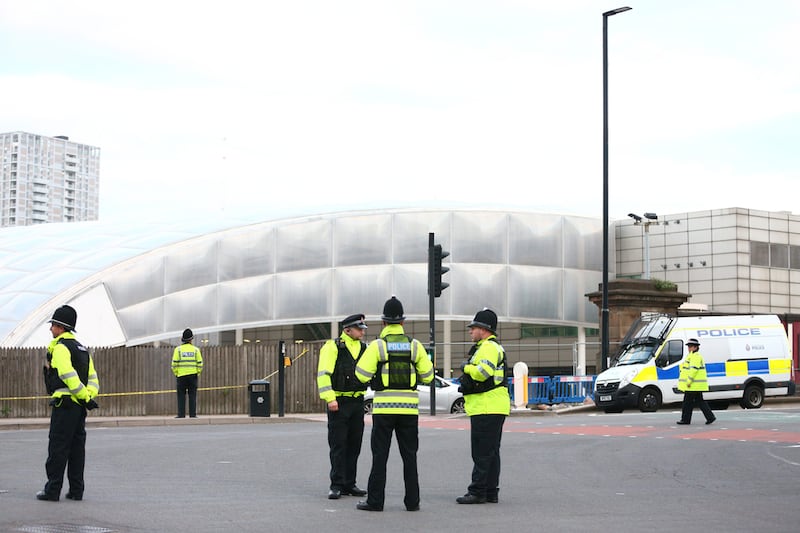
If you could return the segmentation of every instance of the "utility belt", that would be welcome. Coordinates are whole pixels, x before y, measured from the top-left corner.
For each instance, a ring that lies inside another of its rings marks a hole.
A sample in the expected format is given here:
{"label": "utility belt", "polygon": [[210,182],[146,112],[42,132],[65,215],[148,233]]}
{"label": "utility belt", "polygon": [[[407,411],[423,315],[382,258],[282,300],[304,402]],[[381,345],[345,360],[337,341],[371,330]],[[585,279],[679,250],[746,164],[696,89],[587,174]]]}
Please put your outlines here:
{"label": "utility belt", "polygon": [[469,374],[465,374],[460,377],[460,385],[458,390],[464,395],[484,393],[504,385],[501,383],[495,383],[493,375],[483,382],[475,381]]}
{"label": "utility belt", "polygon": [[363,403],[364,399],[364,394],[357,396],[344,396],[336,395],[336,401],[341,404],[346,403]]}
{"label": "utility belt", "polygon": [[71,396],[59,396],[51,399],[48,404],[54,408],[69,409],[75,407],[83,407],[78,404],[72,401]]}
{"label": "utility belt", "polygon": [[48,404],[54,408],[66,409],[77,408],[82,408],[88,410],[92,410],[100,407],[94,399],[88,401],[80,404],[72,401],[71,396],[65,395],[53,398],[52,397]]}

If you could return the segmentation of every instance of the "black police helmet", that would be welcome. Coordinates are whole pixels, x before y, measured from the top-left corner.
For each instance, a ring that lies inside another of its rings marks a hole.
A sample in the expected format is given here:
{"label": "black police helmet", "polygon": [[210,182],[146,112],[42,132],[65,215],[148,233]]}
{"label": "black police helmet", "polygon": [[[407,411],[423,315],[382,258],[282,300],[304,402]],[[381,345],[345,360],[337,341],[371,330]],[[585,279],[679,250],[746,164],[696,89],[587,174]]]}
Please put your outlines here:
{"label": "black police helmet", "polygon": [[74,331],[77,320],[77,313],[74,308],[68,305],[63,305],[55,310],[53,316],[49,322],[58,324],[64,327],[66,331]]}
{"label": "black police helmet", "polygon": [[397,324],[401,323],[406,319],[403,315],[404,312],[402,304],[394,295],[389,299],[385,303],[381,320],[388,324]]}
{"label": "black police helmet", "polygon": [[495,312],[487,308],[486,308],[478,312],[477,312],[473,320],[467,327],[479,327],[487,330],[495,334],[497,329],[498,318]]}

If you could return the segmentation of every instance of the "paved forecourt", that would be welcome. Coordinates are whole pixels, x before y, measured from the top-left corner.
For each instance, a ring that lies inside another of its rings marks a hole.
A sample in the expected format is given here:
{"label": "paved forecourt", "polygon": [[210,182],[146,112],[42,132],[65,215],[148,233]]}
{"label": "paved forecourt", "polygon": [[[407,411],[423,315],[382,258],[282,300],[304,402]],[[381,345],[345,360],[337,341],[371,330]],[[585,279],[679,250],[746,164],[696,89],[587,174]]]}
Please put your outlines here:
{"label": "paved forecourt", "polygon": [[[500,503],[471,506],[456,505],[455,498],[465,492],[472,464],[469,451],[469,419],[461,415],[421,416],[419,464],[422,502],[420,513],[404,511],[401,462],[394,445],[389,463],[386,506],[383,514],[355,511],[356,497],[326,500],[329,464],[324,415],[277,418],[229,423],[200,418],[195,423],[115,424],[89,428],[85,501],[38,502],[32,495],[43,485],[48,430],[0,431],[0,531],[165,531],[375,531],[472,530],[479,524],[507,531],[611,529],[618,531],[674,531],[679,521],[681,531],[794,531],[800,518],[796,497],[800,475],[800,406],[788,404],[749,411],[737,409],[718,411],[718,422],[706,427],[699,418],[690,426],[675,426],[677,411],[668,409],[653,413],[626,412],[615,416],[588,409],[560,416],[510,416],[503,435]],[[359,466],[358,485],[366,486],[370,462],[368,427]],[[690,505],[693,523],[678,519]]]}

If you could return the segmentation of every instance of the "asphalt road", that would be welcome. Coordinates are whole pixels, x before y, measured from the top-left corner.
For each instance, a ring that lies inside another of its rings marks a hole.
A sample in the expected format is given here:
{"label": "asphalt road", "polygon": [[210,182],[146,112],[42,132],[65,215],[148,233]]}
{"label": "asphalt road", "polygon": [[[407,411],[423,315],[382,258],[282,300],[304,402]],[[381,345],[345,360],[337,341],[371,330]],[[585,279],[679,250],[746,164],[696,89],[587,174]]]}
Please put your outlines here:
{"label": "asphalt road", "polygon": [[[212,532],[467,531],[486,529],[498,531],[727,531],[800,532],[800,405],[790,404],[749,411],[734,409],[717,412],[718,422],[706,427],[698,411],[692,426],[676,426],[677,410],[612,414],[590,411],[554,416],[510,416],[503,435],[500,503],[470,506],[456,505],[455,498],[465,492],[471,468],[467,417],[421,416],[420,443],[421,512],[405,512],[400,459],[395,446],[390,457],[385,512],[371,513],[354,510],[357,498],[326,500],[328,464],[325,425],[321,416],[275,424],[179,425],[166,426],[89,428],[85,501],[38,502],[32,495],[43,486],[47,435],[46,429],[0,430],[0,532]],[[360,462],[359,485],[366,488],[370,459],[368,429]]]}

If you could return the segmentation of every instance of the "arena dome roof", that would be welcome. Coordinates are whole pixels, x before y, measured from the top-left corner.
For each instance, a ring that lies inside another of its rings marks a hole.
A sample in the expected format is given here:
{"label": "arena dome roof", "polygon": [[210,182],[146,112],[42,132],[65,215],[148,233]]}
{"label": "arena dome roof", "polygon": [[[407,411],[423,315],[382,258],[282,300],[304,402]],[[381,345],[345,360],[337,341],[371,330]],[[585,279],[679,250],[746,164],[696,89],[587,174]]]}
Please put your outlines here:
{"label": "arena dome roof", "polygon": [[542,213],[481,210],[399,209],[333,213],[246,224],[228,222],[194,221],[175,225],[79,223],[53,224],[3,229],[0,235],[0,346],[42,346],[51,340],[46,323],[55,308],[67,302],[78,310],[78,335],[86,345],[134,345],[176,338],[188,323],[196,333],[288,324],[333,322],[357,309],[376,321],[386,298],[394,293],[403,301],[408,320],[428,319],[427,274],[428,232],[449,252],[449,287],[437,302],[437,319],[468,320],[480,306],[495,308],[502,321],[597,326],[597,310],[583,295],[596,289],[602,274],[602,222],[593,218]]}

